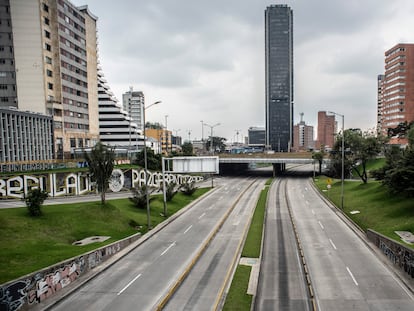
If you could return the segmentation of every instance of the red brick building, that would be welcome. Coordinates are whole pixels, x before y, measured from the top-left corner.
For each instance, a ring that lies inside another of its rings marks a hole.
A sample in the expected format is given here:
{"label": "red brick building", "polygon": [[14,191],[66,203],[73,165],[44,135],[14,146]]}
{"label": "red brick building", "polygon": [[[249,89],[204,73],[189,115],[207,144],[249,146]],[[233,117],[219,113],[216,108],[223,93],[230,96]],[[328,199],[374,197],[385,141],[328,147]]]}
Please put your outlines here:
{"label": "red brick building", "polygon": [[322,145],[323,146],[328,149],[333,148],[334,144],[334,137],[336,130],[336,123],[334,115],[327,115],[327,111],[318,111],[318,121],[317,140],[315,146],[316,149],[320,149]]}
{"label": "red brick building", "polygon": [[[382,98],[377,102],[381,102],[381,107],[378,108],[379,131],[386,136],[389,128],[394,128],[405,121],[409,123],[414,121],[414,44],[398,44],[385,52],[385,73],[381,91]],[[390,143],[406,143],[406,142],[393,138]]]}

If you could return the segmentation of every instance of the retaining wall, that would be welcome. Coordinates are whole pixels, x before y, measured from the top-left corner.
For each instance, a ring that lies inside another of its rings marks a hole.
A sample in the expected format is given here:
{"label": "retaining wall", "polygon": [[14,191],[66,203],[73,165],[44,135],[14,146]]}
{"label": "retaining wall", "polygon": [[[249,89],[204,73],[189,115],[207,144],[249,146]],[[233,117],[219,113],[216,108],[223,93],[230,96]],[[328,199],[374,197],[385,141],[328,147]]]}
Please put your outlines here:
{"label": "retaining wall", "polygon": [[142,234],[138,233],[134,235],[92,251],[45,268],[4,284],[0,285],[0,311],[28,310],[36,304],[43,302],[44,300],[53,296],[76,280],[100,265],[110,258],[124,249],[140,238]]}
{"label": "retaining wall", "polygon": [[385,236],[372,230],[368,229],[367,234],[368,239],[376,245],[385,255],[388,259],[394,266],[396,268],[402,271],[408,279],[414,279],[414,250],[407,247],[400,243],[396,241],[392,240]]}

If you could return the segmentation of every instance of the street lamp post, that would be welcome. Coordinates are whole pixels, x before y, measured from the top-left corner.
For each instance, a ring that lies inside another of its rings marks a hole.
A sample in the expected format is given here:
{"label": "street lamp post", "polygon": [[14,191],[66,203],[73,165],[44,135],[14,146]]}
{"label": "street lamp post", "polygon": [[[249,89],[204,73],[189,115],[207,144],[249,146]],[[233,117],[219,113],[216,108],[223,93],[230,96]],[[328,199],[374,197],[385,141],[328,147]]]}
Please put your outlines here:
{"label": "street lamp post", "polygon": [[203,125],[210,127],[210,137],[211,141],[210,142],[210,146],[212,154],[213,155],[214,155],[213,142],[213,128],[220,125],[220,123],[218,123],[214,125],[210,125],[206,123],[203,123]]}
{"label": "street lamp post", "polygon": [[157,101],[146,107],[144,106],[143,120],[143,124],[144,144],[144,160],[145,180],[145,193],[146,199],[147,219],[147,225],[149,231],[151,228],[150,207],[149,203],[148,188],[148,179],[147,160],[147,156],[146,135],[146,109],[147,109],[157,104],[161,103],[161,101]]}
{"label": "street lamp post", "polygon": [[339,116],[342,118],[342,144],[341,149],[342,147],[341,156],[341,199],[341,208],[343,211],[344,205],[344,151],[345,153],[344,142],[345,138],[344,133],[344,115],[330,111],[328,112],[330,113]]}

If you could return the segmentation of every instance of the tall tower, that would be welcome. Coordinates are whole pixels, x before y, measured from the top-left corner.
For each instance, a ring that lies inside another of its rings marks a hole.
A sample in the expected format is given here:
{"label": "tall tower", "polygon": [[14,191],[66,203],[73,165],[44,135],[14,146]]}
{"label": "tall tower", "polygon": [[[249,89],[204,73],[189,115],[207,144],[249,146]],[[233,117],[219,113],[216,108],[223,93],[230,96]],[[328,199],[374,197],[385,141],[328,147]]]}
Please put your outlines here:
{"label": "tall tower", "polygon": [[270,5],[265,12],[265,56],[266,110],[265,114],[266,122],[266,144],[273,150],[277,152],[289,152],[293,143],[293,13],[290,7],[286,5]]}
{"label": "tall tower", "polygon": [[[385,75],[382,81],[382,89],[381,100],[377,104],[382,106],[377,108],[381,110],[381,117],[379,124],[382,134],[387,135],[388,129],[396,128],[401,123],[405,122],[409,123],[414,121],[414,44],[398,44],[385,52]],[[405,143],[396,137],[391,140],[391,143]]]}

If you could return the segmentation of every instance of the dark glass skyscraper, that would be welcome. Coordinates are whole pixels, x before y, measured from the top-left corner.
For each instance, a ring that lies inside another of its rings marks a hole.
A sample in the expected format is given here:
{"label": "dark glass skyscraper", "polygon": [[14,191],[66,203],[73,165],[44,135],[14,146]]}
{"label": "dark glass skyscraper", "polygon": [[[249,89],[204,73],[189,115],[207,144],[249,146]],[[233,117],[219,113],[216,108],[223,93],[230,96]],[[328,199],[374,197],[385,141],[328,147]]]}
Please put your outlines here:
{"label": "dark glass skyscraper", "polygon": [[270,5],[265,12],[265,54],[266,88],[266,143],[273,150],[277,152],[289,152],[293,142],[293,40],[293,13],[290,7],[286,5]]}

